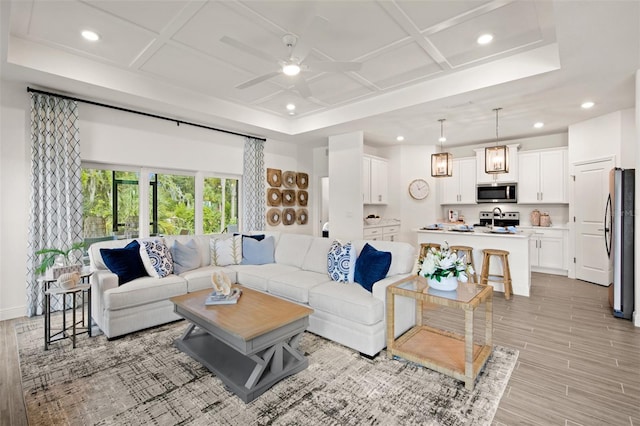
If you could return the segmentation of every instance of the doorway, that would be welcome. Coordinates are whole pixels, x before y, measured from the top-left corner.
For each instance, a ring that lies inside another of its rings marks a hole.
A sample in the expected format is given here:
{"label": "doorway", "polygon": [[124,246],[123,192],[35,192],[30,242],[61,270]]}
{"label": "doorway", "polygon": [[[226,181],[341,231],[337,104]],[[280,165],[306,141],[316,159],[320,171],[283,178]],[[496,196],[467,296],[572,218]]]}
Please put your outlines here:
{"label": "doorway", "polygon": [[320,200],[319,225],[321,232],[322,237],[329,237],[329,177],[320,177],[320,192],[321,196]]}
{"label": "doorway", "polygon": [[606,201],[609,191],[609,172],[615,165],[613,158],[575,165],[574,202],[576,278],[582,280],[605,286],[611,284],[611,263],[606,252],[604,232],[604,218]]}

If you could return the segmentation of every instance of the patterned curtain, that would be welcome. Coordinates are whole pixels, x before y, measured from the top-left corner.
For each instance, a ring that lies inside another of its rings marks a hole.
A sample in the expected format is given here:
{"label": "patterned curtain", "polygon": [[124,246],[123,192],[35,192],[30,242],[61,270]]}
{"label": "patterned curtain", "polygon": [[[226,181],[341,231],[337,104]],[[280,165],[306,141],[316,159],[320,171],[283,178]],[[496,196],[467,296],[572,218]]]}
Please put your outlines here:
{"label": "patterned curtain", "polygon": [[242,224],[244,230],[248,231],[255,230],[259,231],[265,229],[265,205],[266,201],[265,184],[264,147],[264,141],[247,137],[244,146],[243,192],[243,201]]}
{"label": "patterned curtain", "polygon": [[[47,95],[31,93],[31,160],[32,183],[27,269],[27,316],[38,315],[44,313],[44,298],[42,285],[37,280],[35,270],[42,260],[34,252],[44,248],[55,248],[68,249],[74,242],[83,241],[83,227],[80,143],[79,136],[77,102]],[[62,301],[52,298],[52,309],[59,309]]]}

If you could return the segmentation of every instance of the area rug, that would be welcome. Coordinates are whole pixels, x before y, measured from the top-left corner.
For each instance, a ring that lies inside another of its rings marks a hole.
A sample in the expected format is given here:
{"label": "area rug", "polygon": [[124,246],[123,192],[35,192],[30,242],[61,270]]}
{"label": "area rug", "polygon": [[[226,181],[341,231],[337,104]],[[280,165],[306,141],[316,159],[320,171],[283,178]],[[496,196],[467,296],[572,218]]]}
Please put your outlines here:
{"label": "area rug", "polygon": [[223,383],[205,368],[175,347],[174,342],[188,325],[183,320],[109,341],[102,335],[90,338],[86,334],[79,338],[76,350],[66,341],[54,343],[48,351],[43,350],[43,321],[30,320],[16,326],[24,397],[30,425],[137,425],[141,424],[172,425],[490,425],[518,356],[517,350],[496,346],[473,391],[466,390],[463,383],[415,364],[397,359],[389,360],[384,352],[370,361],[352,350],[310,333],[305,333],[299,346],[309,359],[309,367],[302,372],[283,380],[248,405],[226,389]]}

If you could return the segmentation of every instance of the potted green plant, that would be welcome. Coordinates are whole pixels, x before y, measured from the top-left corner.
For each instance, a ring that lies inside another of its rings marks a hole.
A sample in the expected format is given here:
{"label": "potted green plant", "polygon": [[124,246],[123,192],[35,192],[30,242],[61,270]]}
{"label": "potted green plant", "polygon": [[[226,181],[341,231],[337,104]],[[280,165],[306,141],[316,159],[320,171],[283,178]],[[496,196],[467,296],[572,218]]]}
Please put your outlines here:
{"label": "potted green plant", "polygon": [[[46,248],[36,251],[35,254],[39,256],[43,256],[41,263],[36,269],[36,274],[44,274],[50,271],[52,279],[57,279],[57,277],[63,273],[78,271],[82,268],[82,264],[70,264],[70,255],[76,251],[82,251],[86,248],[84,242],[75,242],[66,250],[58,248]],[[64,265],[58,265],[54,267],[57,259],[61,259]]]}

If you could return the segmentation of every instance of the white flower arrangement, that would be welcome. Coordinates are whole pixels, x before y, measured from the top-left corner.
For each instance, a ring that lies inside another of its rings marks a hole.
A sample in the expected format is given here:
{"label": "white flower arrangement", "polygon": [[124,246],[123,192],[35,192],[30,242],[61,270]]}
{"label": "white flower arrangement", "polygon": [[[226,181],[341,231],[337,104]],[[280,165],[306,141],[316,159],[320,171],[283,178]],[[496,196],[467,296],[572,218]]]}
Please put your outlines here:
{"label": "white flower arrangement", "polygon": [[418,265],[418,274],[428,279],[433,279],[440,282],[442,278],[455,277],[462,282],[467,282],[469,275],[474,273],[473,267],[466,263],[464,256],[458,257],[456,252],[451,252],[446,241],[440,251],[434,247],[429,248],[426,255],[421,264]]}

